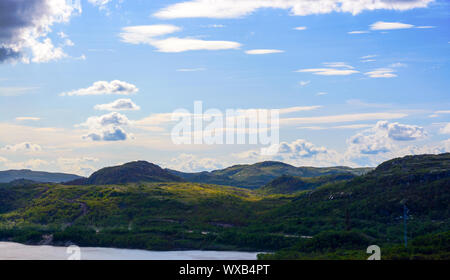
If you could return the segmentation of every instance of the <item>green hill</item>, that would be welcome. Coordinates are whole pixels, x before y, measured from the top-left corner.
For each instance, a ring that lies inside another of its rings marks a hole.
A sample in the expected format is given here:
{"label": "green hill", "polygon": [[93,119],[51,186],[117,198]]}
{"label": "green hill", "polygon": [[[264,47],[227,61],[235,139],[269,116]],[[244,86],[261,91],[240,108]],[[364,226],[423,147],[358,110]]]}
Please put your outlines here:
{"label": "green hill", "polygon": [[39,171],[25,170],[9,170],[5,171],[0,171],[0,183],[8,183],[15,180],[22,180],[20,179],[38,182],[49,183],[61,183],[70,181],[82,178],[81,176],[71,174],[59,173],[52,173]]}
{"label": "green hill", "polygon": [[319,168],[311,167],[297,167],[280,162],[272,161],[267,161],[249,165],[236,165],[221,170],[217,170],[209,172],[189,173],[185,173],[172,170],[167,170],[171,173],[191,182],[225,185],[248,188],[258,188],[267,184],[271,181],[283,175],[288,175],[302,177],[313,177],[343,173],[351,173],[357,175],[362,175],[372,170],[372,168],[362,168],[336,167]]}
{"label": "green hill", "polygon": [[[445,232],[450,232],[450,154],[406,157],[385,162],[368,174],[351,179],[340,177],[345,175],[328,175],[315,178],[281,177],[271,183],[278,193],[274,194],[265,191],[198,183],[176,182],[145,182],[103,185],[72,185],[44,184],[0,185],[0,239],[33,244],[38,244],[51,235],[51,244],[62,245],[70,242],[84,246],[96,246],[161,250],[186,249],[247,250],[278,251],[276,255],[265,255],[260,258],[315,259],[361,259],[367,257],[365,251],[368,245],[378,244],[388,258],[450,258],[444,242],[449,238]],[[410,211],[408,222],[408,236],[411,240],[411,247],[403,251],[403,207],[405,203]],[[292,189],[308,187],[305,191],[291,193]],[[428,235],[432,240],[426,241]]]}
{"label": "green hill", "polygon": [[327,175],[316,177],[308,178],[304,178],[295,176],[285,175],[278,177],[259,189],[258,190],[264,193],[273,194],[292,194],[296,192],[301,191],[313,189],[326,184],[331,184],[340,181],[354,179],[356,175],[349,173],[340,173],[332,175]]}
{"label": "green hill", "polygon": [[121,184],[141,182],[182,182],[183,179],[166,171],[157,165],[144,161],[136,161],[117,166],[104,168],[94,173],[88,178],[79,179],[66,183],[69,185],[100,185]]}
{"label": "green hill", "polygon": [[[410,238],[415,238],[429,234],[450,231],[450,153],[441,155],[431,155],[409,156],[385,162],[368,174],[352,180],[324,186],[297,196],[292,202],[275,209],[262,220],[272,223],[277,220],[273,226],[279,228],[289,228],[296,224],[294,232],[303,235],[314,236],[327,231],[354,231],[364,234],[372,244],[384,244],[387,249],[396,244],[402,244],[403,238],[403,205],[407,206],[409,210],[408,230]],[[296,247],[283,254],[283,258],[308,258],[312,255],[299,255],[298,251],[303,245],[304,241]]]}

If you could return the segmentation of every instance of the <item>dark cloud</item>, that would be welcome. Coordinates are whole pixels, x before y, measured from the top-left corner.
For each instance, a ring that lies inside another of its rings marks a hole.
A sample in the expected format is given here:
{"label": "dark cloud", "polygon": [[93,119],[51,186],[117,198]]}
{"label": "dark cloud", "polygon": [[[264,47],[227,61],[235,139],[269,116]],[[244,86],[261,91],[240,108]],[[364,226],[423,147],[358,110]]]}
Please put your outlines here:
{"label": "dark cloud", "polygon": [[123,141],[128,139],[129,138],[127,134],[122,128],[118,127],[114,127],[114,128],[107,130],[102,131],[98,133],[92,133],[84,137],[84,139],[90,139],[93,141]]}
{"label": "dark cloud", "polygon": [[[60,55],[55,53],[54,48],[50,40],[44,43],[51,46],[45,54],[35,53],[32,47],[43,42],[48,39],[47,34],[51,31],[50,28],[54,23],[68,22],[72,14],[77,11],[82,12],[78,1],[71,2],[63,0],[59,1],[51,0],[0,0],[0,62],[16,59],[22,56],[28,58],[28,52],[24,51],[31,48],[33,56],[35,62],[45,62],[53,59],[57,59]],[[36,58],[37,55],[43,56]]]}
{"label": "dark cloud", "polygon": [[20,53],[13,50],[9,48],[4,47],[0,47],[0,63],[6,62],[7,61],[11,59],[16,59],[20,57],[21,55]]}
{"label": "dark cloud", "polygon": [[0,43],[10,43],[15,40],[21,29],[36,25],[39,20],[45,15],[48,14],[49,7],[46,0],[0,0]]}
{"label": "dark cloud", "polygon": [[0,63],[10,60],[15,60],[21,56],[20,52],[14,50],[7,45],[17,45],[22,40],[18,37],[25,28],[33,27],[48,11],[48,6],[45,0],[0,0]]}

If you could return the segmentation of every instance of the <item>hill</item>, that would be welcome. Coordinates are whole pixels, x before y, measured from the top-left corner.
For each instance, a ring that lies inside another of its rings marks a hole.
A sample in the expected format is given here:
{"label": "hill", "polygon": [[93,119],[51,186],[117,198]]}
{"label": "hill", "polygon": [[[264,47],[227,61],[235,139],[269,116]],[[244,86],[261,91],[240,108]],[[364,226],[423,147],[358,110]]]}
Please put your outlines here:
{"label": "hill", "polygon": [[182,182],[183,179],[166,171],[157,165],[144,161],[134,161],[136,162],[131,162],[118,166],[103,168],[94,173],[88,178],[83,178],[66,183],[69,185],[100,185],[121,184],[141,182]]}
{"label": "hill", "polygon": [[327,175],[316,177],[308,178],[304,178],[295,176],[285,175],[279,177],[275,179],[259,189],[257,190],[270,194],[292,194],[299,191],[308,190],[313,189],[326,184],[330,184],[341,181],[353,179],[356,175],[349,173],[340,173],[332,175]]}
{"label": "hill", "polygon": [[[405,157],[386,162],[367,174],[348,180],[324,180],[328,176],[314,178],[295,178],[294,182],[309,183],[311,179],[326,183],[304,191],[291,194],[273,194],[263,191],[198,183],[176,182],[164,182],[77,186],[53,184],[0,185],[0,239],[24,243],[39,244],[45,237],[52,236],[52,244],[63,245],[70,242],[83,246],[93,246],[148,249],[153,250],[194,249],[278,251],[278,254],[261,256],[261,258],[294,259],[367,259],[365,251],[368,245],[378,244],[388,258],[450,258],[447,245],[443,243],[448,237],[450,226],[450,154]],[[408,236],[411,240],[411,249],[403,250],[403,205],[409,207]],[[291,178],[284,176],[289,186]]]}
{"label": "hill", "polygon": [[[401,244],[403,239],[403,206],[406,205],[409,210],[408,233],[410,238],[417,238],[424,235],[450,231],[450,153],[445,154],[410,156],[391,160],[384,163],[368,174],[351,180],[323,186],[311,191],[299,194],[292,202],[275,209],[262,220],[276,223],[272,227],[285,228],[295,225],[295,231],[300,234],[314,236],[326,231],[356,231],[365,235],[369,242],[375,244],[385,244],[386,248],[395,244]],[[284,252],[279,258],[308,258],[311,256],[298,254],[298,249],[306,245],[300,241],[298,246]],[[407,251],[402,253],[406,257],[414,251]]]}
{"label": "hill", "polygon": [[71,174],[59,173],[53,173],[37,171],[27,170],[8,170],[6,171],[0,171],[0,183],[8,183],[15,180],[22,180],[20,179],[31,181],[40,182],[47,183],[45,182],[52,183],[61,183],[70,181],[82,178],[81,176]]}
{"label": "hill", "polygon": [[362,175],[372,170],[372,168],[329,167],[324,168],[308,167],[297,167],[280,162],[272,161],[267,161],[249,165],[237,165],[222,169],[209,172],[187,173],[167,169],[168,171],[175,175],[180,177],[187,181],[201,183],[225,185],[255,189],[265,185],[271,181],[283,175],[297,176],[305,178],[344,173],[351,173],[357,175]]}

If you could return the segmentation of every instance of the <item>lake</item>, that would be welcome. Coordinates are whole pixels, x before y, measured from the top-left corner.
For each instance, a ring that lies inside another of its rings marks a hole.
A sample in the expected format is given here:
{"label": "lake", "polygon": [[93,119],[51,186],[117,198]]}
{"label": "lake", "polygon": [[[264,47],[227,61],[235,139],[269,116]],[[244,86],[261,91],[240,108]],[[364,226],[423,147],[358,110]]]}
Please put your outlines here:
{"label": "lake", "polygon": [[0,260],[66,260],[70,258],[85,260],[256,260],[258,253],[252,252],[220,251],[152,251],[127,249],[105,248],[83,247],[79,249],[75,247],[36,246],[25,245],[11,242],[0,242]]}

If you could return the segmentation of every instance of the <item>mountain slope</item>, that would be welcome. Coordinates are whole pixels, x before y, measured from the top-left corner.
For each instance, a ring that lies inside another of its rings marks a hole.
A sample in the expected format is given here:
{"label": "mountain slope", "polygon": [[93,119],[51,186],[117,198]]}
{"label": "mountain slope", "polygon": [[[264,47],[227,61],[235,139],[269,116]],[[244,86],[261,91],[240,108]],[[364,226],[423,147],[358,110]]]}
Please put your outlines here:
{"label": "mountain slope", "polygon": [[118,166],[103,168],[92,174],[90,177],[72,181],[67,183],[69,185],[100,185],[121,184],[143,182],[180,182],[184,181],[183,179],[166,171],[157,165],[144,161],[137,161]]}
{"label": "mountain slope", "polygon": [[313,189],[326,184],[330,184],[341,181],[353,179],[356,175],[349,173],[339,173],[339,174],[319,176],[319,177],[308,178],[304,178],[296,176],[284,175],[277,178],[273,180],[266,185],[258,189],[260,191],[269,194],[291,194],[300,191]]}
{"label": "mountain slope", "polygon": [[81,176],[71,174],[59,173],[53,173],[37,171],[25,170],[8,170],[6,171],[0,171],[0,183],[8,183],[15,180],[21,180],[21,179],[38,182],[61,183],[70,181],[82,178]]}
{"label": "mountain slope", "polygon": [[271,181],[283,175],[287,175],[303,177],[313,177],[343,173],[351,173],[357,175],[368,173],[373,168],[365,168],[333,167],[322,168],[308,167],[297,167],[280,162],[272,161],[267,161],[249,165],[236,165],[221,170],[217,170],[209,172],[190,173],[186,173],[173,170],[167,170],[171,173],[191,182],[225,185],[249,188],[258,188],[267,184]]}
{"label": "mountain slope", "polygon": [[299,194],[292,202],[276,209],[265,218],[270,221],[277,220],[283,224],[287,219],[297,225],[297,229],[307,235],[318,234],[317,229],[311,228],[307,223],[323,224],[322,229],[335,229],[343,230],[353,228],[366,231],[371,236],[386,237],[395,232],[395,237],[401,241],[403,205],[407,206],[410,212],[412,226],[411,230],[415,236],[423,234],[435,229],[450,230],[450,154],[410,156],[387,161],[368,174],[350,180],[322,186],[308,192]]}
{"label": "mountain slope", "polygon": [[[376,244],[382,246],[384,252],[389,252],[389,258],[444,258],[449,259],[448,247],[429,245],[414,249],[414,242],[423,237],[450,231],[450,153],[438,155],[430,155],[408,156],[387,161],[368,174],[352,180],[324,186],[311,191],[301,193],[289,203],[273,210],[260,220],[261,224],[272,222],[274,228],[286,228],[293,227],[298,234],[314,236],[312,241],[299,240],[297,244],[290,248],[286,248],[274,255],[263,256],[262,258],[293,259],[310,259],[319,256],[326,259],[335,258],[348,258],[352,253],[348,251],[342,251],[340,245],[335,248],[336,254],[330,254],[329,246],[320,245],[329,242],[336,244],[341,243],[338,239],[342,232],[349,233],[361,233],[367,238],[367,245]],[[412,240],[412,247],[405,250],[403,245],[404,231],[403,217],[404,205],[408,208],[407,231],[408,238]],[[318,236],[328,231],[334,231],[328,235],[330,240],[316,240]],[[360,245],[347,248],[353,250],[364,259]]]}
{"label": "mountain slope", "polygon": [[[392,246],[403,246],[403,204],[409,208],[408,235],[411,239],[450,231],[450,154],[407,157],[385,162],[368,174],[351,179],[322,185],[293,195],[273,195],[257,190],[184,182],[75,186],[40,184],[25,184],[21,186],[0,185],[0,239],[37,244],[46,236],[53,234],[54,245],[63,245],[69,242],[84,246],[94,246],[167,250],[176,249],[245,250],[272,251],[284,249],[283,254],[274,257],[281,258],[296,258],[304,252],[303,258],[314,258],[318,256],[331,258],[335,251],[343,258],[367,258],[365,251],[368,245],[377,244],[384,250]],[[441,249],[433,245],[427,245],[425,254],[430,258]],[[338,253],[342,250],[355,250],[356,254]],[[416,250],[404,254],[417,254]],[[319,177],[310,180],[324,180]]]}

